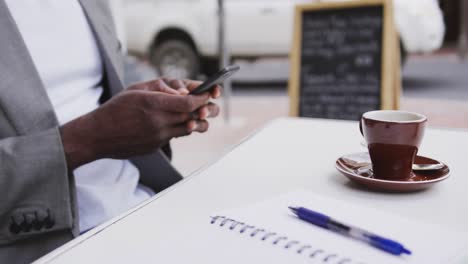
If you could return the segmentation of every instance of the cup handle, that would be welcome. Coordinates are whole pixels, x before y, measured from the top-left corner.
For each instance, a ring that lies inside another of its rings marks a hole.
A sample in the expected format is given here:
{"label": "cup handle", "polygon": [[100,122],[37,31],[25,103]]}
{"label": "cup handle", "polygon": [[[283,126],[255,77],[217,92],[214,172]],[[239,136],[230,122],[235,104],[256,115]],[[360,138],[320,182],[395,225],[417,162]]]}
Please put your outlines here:
{"label": "cup handle", "polygon": [[364,137],[362,125],[363,119],[362,117],[359,121],[359,127],[361,135]]}

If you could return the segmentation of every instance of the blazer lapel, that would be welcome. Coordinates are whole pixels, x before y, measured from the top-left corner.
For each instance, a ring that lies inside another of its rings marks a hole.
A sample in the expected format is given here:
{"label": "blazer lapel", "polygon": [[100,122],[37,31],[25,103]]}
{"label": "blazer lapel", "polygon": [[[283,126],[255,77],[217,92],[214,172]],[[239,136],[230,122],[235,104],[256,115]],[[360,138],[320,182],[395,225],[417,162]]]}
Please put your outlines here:
{"label": "blazer lapel", "polygon": [[116,35],[113,18],[108,5],[107,1],[87,0],[79,0],[87,16],[89,22],[94,32],[95,37],[97,41],[103,58],[108,87],[112,96],[119,92],[123,89],[123,65],[121,45]]}
{"label": "blazer lapel", "polygon": [[13,18],[10,13],[4,1],[0,0],[0,101],[0,105],[5,115],[16,130],[19,135],[26,134],[37,131],[41,131],[56,126],[58,123],[56,116],[41,79]]}

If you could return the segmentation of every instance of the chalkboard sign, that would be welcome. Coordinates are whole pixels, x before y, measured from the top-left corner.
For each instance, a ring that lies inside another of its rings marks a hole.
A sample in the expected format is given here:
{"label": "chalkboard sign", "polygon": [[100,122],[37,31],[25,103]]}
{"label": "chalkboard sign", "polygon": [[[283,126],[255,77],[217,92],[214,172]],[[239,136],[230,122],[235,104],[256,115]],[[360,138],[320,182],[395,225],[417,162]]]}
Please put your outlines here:
{"label": "chalkboard sign", "polygon": [[292,74],[290,82],[291,114],[295,116],[352,120],[359,120],[362,114],[367,111],[381,109],[396,109],[398,105],[397,98],[399,94],[397,55],[397,39],[393,24],[392,8],[387,1],[366,0],[348,2],[312,4],[297,6],[296,13],[295,34],[292,55]]}

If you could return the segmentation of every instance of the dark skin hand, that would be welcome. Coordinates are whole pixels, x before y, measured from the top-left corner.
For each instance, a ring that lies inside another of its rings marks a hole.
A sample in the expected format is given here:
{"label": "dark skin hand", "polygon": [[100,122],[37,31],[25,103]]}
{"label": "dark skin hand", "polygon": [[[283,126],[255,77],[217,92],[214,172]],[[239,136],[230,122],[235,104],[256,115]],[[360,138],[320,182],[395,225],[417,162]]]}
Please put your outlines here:
{"label": "dark skin hand", "polygon": [[134,85],[109,100],[99,108],[64,125],[60,129],[63,144],[68,167],[71,171],[84,164],[103,158],[126,159],[138,155],[147,154],[168,143],[170,139],[189,135],[193,132],[207,132],[209,124],[206,118],[215,117],[219,114],[219,107],[208,100],[220,97],[220,86],[216,87],[212,92],[199,95],[188,95],[189,92],[199,86],[202,82],[186,80],[176,80],[164,78]]}

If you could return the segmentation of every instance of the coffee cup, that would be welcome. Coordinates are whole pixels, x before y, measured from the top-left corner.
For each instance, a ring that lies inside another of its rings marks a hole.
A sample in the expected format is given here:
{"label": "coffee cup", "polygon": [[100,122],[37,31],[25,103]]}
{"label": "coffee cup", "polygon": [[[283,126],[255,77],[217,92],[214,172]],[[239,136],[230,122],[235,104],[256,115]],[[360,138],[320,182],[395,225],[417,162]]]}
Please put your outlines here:
{"label": "coffee cup", "polygon": [[367,143],[372,164],[373,176],[378,179],[389,180],[402,180],[412,175],[412,167],[423,137],[427,121],[426,117],[420,114],[405,111],[384,110],[372,111],[364,113],[360,122],[360,130]]}

